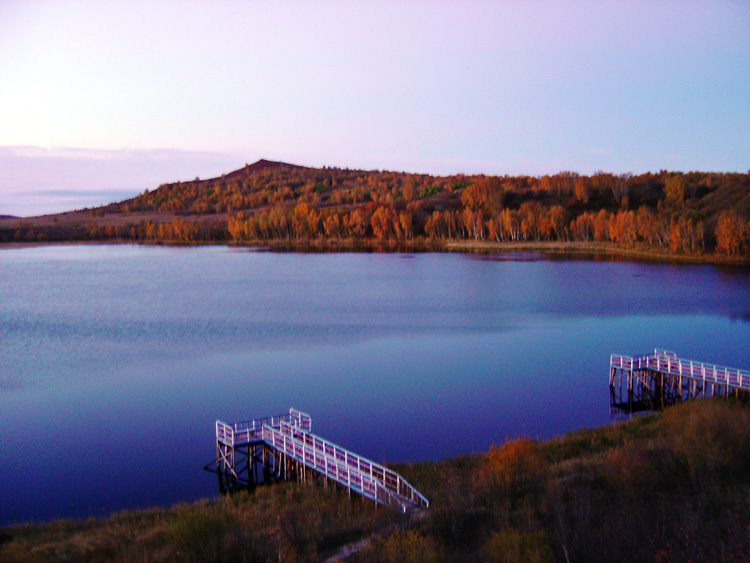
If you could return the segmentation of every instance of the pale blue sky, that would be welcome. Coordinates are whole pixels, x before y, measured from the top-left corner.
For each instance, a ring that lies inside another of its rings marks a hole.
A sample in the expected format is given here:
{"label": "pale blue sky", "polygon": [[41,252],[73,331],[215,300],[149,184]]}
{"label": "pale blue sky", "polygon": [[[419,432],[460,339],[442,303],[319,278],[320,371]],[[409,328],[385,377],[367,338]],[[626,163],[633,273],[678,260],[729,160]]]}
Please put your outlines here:
{"label": "pale blue sky", "polygon": [[0,5],[0,214],[28,215],[114,201],[164,182],[218,175],[263,157],[306,165],[399,170],[434,173],[543,174],[572,169],[581,173],[674,170],[748,171],[750,157],[750,2],[744,1],[409,1],[100,1],[1,0]]}

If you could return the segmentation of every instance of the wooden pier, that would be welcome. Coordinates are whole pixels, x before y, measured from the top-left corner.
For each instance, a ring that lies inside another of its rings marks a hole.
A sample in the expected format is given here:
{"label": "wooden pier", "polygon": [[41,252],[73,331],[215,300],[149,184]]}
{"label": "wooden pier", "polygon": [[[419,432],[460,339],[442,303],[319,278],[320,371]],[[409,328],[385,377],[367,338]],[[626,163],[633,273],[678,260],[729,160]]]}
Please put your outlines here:
{"label": "wooden pier", "polygon": [[383,466],[338,446],[316,435],[311,432],[312,423],[310,415],[290,407],[289,413],[229,424],[216,420],[216,438],[217,458],[206,469],[215,464],[215,471],[219,476],[219,487],[224,492],[239,487],[252,487],[259,484],[294,479],[302,481],[314,478],[321,478],[326,486],[330,483],[335,483],[346,489],[350,495],[354,492],[379,504],[396,507],[405,512],[410,510],[430,507],[427,499],[397,473]]}
{"label": "wooden pier", "polygon": [[612,408],[631,413],[647,410],[657,410],[689,399],[716,396],[727,397],[736,397],[746,400],[750,399],[750,371],[679,358],[671,351],[656,349],[653,354],[632,357],[616,354],[611,354],[609,380],[611,403]]}

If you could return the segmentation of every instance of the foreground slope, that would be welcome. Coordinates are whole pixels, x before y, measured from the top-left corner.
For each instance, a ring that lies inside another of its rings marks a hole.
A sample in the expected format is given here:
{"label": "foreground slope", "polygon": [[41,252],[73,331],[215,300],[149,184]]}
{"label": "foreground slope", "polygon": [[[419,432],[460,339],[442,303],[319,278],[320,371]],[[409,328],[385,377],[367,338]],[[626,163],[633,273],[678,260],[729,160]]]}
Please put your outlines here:
{"label": "foreground slope", "polygon": [[120,513],[107,520],[68,521],[0,529],[0,561],[314,561],[327,559],[339,547],[372,536],[365,549],[352,556],[351,561],[578,561],[582,562],[685,561],[750,561],[750,407],[716,400],[700,400],[636,419],[543,442],[518,438],[482,454],[397,468],[430,498],[432,508],[420,519],[409,518],[316,486],[287,483],[217,500],[148,511]]}

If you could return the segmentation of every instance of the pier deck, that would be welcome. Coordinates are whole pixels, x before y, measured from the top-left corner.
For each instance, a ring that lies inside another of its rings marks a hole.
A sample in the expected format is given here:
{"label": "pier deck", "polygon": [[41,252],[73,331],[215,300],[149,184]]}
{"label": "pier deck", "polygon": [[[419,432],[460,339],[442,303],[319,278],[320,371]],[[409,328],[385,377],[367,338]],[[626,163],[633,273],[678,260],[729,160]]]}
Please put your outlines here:
{"label": "pier deck", "polygon": [[739,369],[680,358],[673,352],[655,348],[654,353],[639,356],[611,355],[609,381],[612,407],[633,412],[644,410],[654,410],[679,402],[695,398],[712,396],[735,397],[746,398],[750,397],[750,370]]}
{"label": "pier deck", "polygon": [[307,470],[325,479],[326,483],[331,481],[379,504],[399,507],[402,511],[429,507],[429,501],[397,473],[385,467],[335,444],[311,432],[312,424],[311,417],[307,414],[292,408],[285,414],[229,424],[216,420],[216,436],[217,448],[216,471],[246,484],[292,478],[305,479]]}

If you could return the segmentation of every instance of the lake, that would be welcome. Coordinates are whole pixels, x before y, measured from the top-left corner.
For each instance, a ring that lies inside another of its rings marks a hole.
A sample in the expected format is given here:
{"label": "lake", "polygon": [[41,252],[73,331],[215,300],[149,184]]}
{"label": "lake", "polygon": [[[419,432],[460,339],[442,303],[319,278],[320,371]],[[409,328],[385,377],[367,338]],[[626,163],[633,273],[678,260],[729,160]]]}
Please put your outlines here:
{"label": "lake", "polygon": [[162,505],[218,495],[216,478],[201,468],[215,457],[214,423],[217,418],[229,422],[285,412],[292,406],[312,414],[314,433],[379,462],[422,461],[480,451],[518,435],[542,439],[611,421],[607,380],[610,353],[639,354],[666,347],[682,357],[744,368],[750,367],[750,270],[745,268],[555,259],[536,254],[465,255],[461,254],[277,253],[222,247],[156,247],[117,245],[70,245],[0,250],[0,524],[65,517],[96,516],[124,509]]}

